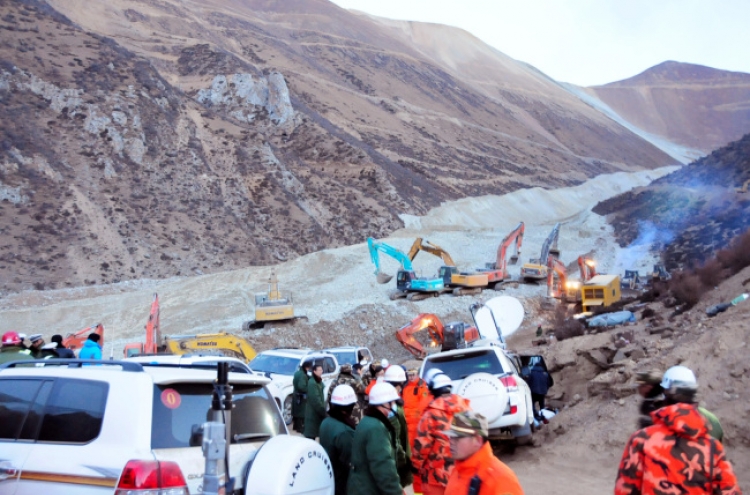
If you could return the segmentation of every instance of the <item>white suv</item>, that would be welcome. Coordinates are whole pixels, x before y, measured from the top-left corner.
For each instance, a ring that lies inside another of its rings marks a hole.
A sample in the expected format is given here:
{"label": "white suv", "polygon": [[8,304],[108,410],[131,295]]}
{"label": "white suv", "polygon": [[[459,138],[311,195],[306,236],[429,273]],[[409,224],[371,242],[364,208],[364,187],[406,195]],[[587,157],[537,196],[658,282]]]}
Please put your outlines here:
{"label": "white suv", "polygon": [[268,387],[282,412],[284,420],[287,425],[292,423],[292,410],[293,376],[303,363],[308,361],[323,366],[323,382],[325,386],[324,394],[327,394],[329,385],[337,378],[340,371],[340,367],[336,358],[333,354],[323,351],[316,351],[309,349],[276,348],[259,353],[249,364],[252,370],[257,373],[261,373],[270,378],[271,382]]}
{"label": "white suv", "polygon": [[324,349],[324,352],[328,352],[334,355],[340,365],[347,364],[353,365],[364,361],[368,364],[374,362],[371,351],[367,347],[347,346],[340,346],[340,347]]}
{"label": "white suv", "polygon": [[[202,426],[212,416],[212,400],[216,371],[156,366],[124,361],[51,360],[8,363],[0,367],[0,492],[4,495],[119,495],[143,493],[181,495],[202,493],[205,464],[202,448]],[[270,381],[259,375],[229,372],[228,381],[233,387],[229,457],[229,475],[235,481],[226,494],[280,493],[288,485],[314,489],[312,493],[331,495],[334,491],[330,462],[324,450],[314,441],[290,435],[266,386]]]}
{"label": "white suv", "polygon": [[506,350],[502,342],[484,339],[477,342],[471,347],[436,353],[428,356],[424,361],[420,370],[420,377],[433,368],[438,368],[451,378],[453,392],[470,400],[470,405],[472,409],[484,415],[488,420],[491,438],[506,438],[509,434],[521,443],[528,443],[531,439],[534,422],[533,408],[530,388],[521,375],[521,361],[516,355]]}

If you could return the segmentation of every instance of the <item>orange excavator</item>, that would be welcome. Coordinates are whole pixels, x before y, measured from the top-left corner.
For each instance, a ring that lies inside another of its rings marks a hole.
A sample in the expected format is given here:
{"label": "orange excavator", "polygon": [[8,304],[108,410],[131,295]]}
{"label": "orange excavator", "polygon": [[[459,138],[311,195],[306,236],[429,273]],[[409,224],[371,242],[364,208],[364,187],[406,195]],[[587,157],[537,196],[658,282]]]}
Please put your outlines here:
{"label": "orange excavator", "polygon": [[446,287],[451,287],[453,294],[459,296],[477,294],[481,292],[483,288],[487,287],[489,283],[487,274],[483,273],[472,273],[460,272],[449,253],[439,246],[428,241],[423,242],[423,238],[416,238],[410,250],[407,255],[409,259],[413,261],[419,252],[424,251],[442,259],[444,264],[439,269],[439,275]]}
{"label": "orange excavator", "polygon": [[560,298],[564,300],[568,299],[568,285],[566,267],[560,260],[552,256],[549,256],[547,266],[547,281],[548,297]]}
{"label": "orange excavator", "polygon": [[440,346],[443,351],[452,349],[465,348],[467,344],[480,339],[480,335],[477,327],[461,322],[453,322],[444,326],[436,315],[427,313],[421,313],[408,324],[404,326],[396,332],[396,338],[411,354],[420,359],[426,357],[427,353],[422,344],[415,338],[415,334],[427,330],[431,340],[430,347]]}
{"label": "orange excavator", "polygon": [[[522,221],[502,240],[498,247],[496,261],[493,263],[487,263],[484,269],[479,269],[478,273],[485,273],[488,277],[488,284],[499,290],[503,282],[511,278],[507,270],[508,264],[514,265],[518,261],[522,244],[525,227]],[[510,258],[510,260],[506,260],[508,248],[515,244],[515,249],[513,254]]]}
{"label": "orange excavator", "polygon": [[139,355],[147,355],[157,354],[162,341],[159,320],[159,304],[158,295],[155,292],[149,315],[148,321],[145,327],[146,333],[146,339],[145,343],[137,342],[126,344],[123,350],[125,357],[129,357]]}
{"label": "orange excavator", "polygon": [[100,336],[99,344],[103,347],[104,339],[104,330],[103,325],[100,323],[98,324],[87,327],[76,332],[67,334],[63,339],[62,344],[67,348],[75,351],[80,350],[90,334],[95,333]]}

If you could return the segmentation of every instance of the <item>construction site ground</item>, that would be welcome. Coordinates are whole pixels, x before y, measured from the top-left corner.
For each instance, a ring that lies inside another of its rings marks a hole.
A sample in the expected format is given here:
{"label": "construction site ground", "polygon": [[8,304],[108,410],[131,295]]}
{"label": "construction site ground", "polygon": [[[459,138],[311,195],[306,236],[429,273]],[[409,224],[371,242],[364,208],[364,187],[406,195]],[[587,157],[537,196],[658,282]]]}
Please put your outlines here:
{"label": "construction site ground", "polygon": [[[510,284],[502,291],[487,290],[476,296],[443,296],[416,302],[388,300],[388,292],[394,288],[395,280],[386,285],[377,285],[364,238],[361,244],[319,252],[272,267],[256,267],[210,275],[129,282],[56,291],[30,291],[11,295],[0,301],[1,331],[13,329],[26,333],[63,334],[100,322],[105,326],[104,356],[120,358],[124,343],[142,339],[153,292],[160,294],[162,334],[188,334],[225,331],[244,335],[258,351],[275,347],[330,347],[342,345],[367,345],[377,357],[386,357],[397,363],[418,364],[396,341],[393,333],[420,313],[435,313],[443,322],[470,321],[469,305],[503,294],[519,298],[526,312],[523,324],[508,340],[511,349],[544,354],[556,382],[550,393],[550,403],[561,412],[535,435],[534,445],[514,448],[509,445],[498,447],[499,456],[516,471],[527,494],[549,493],[596,495],[612,492],[620,456],[628,437],[635,429],[638,401],[633,378],[635,371],[654,368],[662,370],[680,362],[694,369],[699,379],[701,401],[720,418],[726,433],[725,447],[743,488],[750,486],[750,403],[748,399],[748,350],[750,302],[742,303],[711,319],[704,314],[707,306],[728,301],[748,289],[742,283],[750,278],[750,269],[743,270],[710,292],[696,307],[676,317],[660,303],[648,303],[654,316],[642,319],[643,306],[636,309],[638,322],[540,346],[532,346],[538,324],[551,330],[556,302],[545,297],[545,285]],[[596,259],[598,272],[621,274],[625,268],[646,272],[656,259],[646,246],[619,248],[605,219],[589,211],[598,201],[645,183],[668,170],[602,176],[577,187],[548,191],[533,189],[498,197],[491,196],[467,199],[444,205],[422,218],[403,218],[407,226],[384,241],[405,251],[418,235],[448,250],[461,269],[469,270],[493,261],[499,241],[521,220],[527,225],[520,260],[510,271],[517,278],[520,265],[539,254],[543,240],[556,222],[562,222],[559,243],[562,260],[573,274],[575,258],[584,253]],[[296,312],[307,314],[308,321],[277,325],[242,333],[242,323],[253,315],[253,294],[266,290],[266,281],[272,272],[277,273],[281,289],[293,292]],[[413,263],[422,275],[434,275],[441,261],[422,252]],[[394,261],[381,256],[383,270],[394,275],[398,267]]]}

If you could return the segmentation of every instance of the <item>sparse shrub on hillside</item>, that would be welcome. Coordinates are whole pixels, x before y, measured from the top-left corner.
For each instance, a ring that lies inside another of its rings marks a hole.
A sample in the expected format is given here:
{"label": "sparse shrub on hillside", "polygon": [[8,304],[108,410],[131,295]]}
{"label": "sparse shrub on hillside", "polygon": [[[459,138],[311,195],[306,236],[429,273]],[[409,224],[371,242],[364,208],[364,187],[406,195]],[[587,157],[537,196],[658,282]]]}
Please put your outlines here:
{"label": "sparse shrub on hillside", "polygon": [[554,324],[554,335],[557,340],[564,340],[572,337],[584,335],[585,330],[585,326],[578,320],[572,318],[572,314],[569,313],[565,305],[559,305],[555,311]]}
{"label": "sparse shrub on hillside", "polygon": [[725,268],[735,273],[750,265],[750,231],[746,231],[745,233],[737,237],[733,240],[728,248],[719,251],[716,255],[716,260]]}
{"label": "sparse shrub on hillside", "polygon": [[727,274],[721,263],[715,258],[709,260],[702,266],[696,269],[695,272],[703,285],[709,288],[717,286],[721,281],[727,278]]}
{"label": "sparse shrub on hillside", "polygon": [[700,277],[692,271],[679,271],[673,274],[669,285],[671,294],[681,304],[685,305],[684,310],[691,308],[699,301],[703,293],[707,292],[707,287],[702,283]]}

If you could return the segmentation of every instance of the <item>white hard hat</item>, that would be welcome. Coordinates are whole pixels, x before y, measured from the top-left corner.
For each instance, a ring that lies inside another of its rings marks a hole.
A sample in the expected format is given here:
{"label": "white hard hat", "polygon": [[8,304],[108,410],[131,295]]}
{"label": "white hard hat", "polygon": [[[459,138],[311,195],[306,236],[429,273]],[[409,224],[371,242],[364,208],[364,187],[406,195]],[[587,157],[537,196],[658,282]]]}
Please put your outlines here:
{"label": "white hard hat", "polygon": [[356,394],[354,390],[350,385],[342,384],[335,387],[332,393],[331,400],[331,404],[346,406],[354,404],[357,402],[357,398]]}
{"label": "white hard hat", "polygon": [[684,366],[678,365],[670,368],[665,372],[662,379],[661,386],[664,390],[667,390],[674,386],[678,386],[697,387],[697,381],[695,375],[692,370]]}
{"label": "white hard hat", "polygon": [[398,400],[400,398],[397,391],[390,383],[385,382],[375,383],[369,394],[369,405],[379,405]]}
{"label": "white hard hat", "polygon": [[443,373],[439,373],[434,376],[430,382],[428,382],[428,387],[433,390],[439,389],[444,387],[448,387],[452,386],[452,381],[449,376]]}
{"label": "white hard hat", "polygon": [[437,368],[431,368],[425,373],[423,379],[424,377],[425,382],[429,384],[433,377],[444,372]]}
{"label": "white hard hat", "polygon": [[387,382],[396,383],[401,383],[406,382],[406,375],[402,367],[393,365],[387,368],[383,379]]}
{"label": "white hard hat", "polygon": [[385,358],[383,358],[380,363],[383,368],[385,369],[389,367],[389,361]]}

